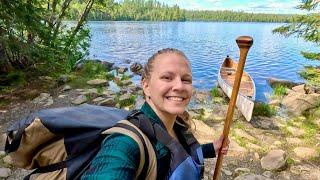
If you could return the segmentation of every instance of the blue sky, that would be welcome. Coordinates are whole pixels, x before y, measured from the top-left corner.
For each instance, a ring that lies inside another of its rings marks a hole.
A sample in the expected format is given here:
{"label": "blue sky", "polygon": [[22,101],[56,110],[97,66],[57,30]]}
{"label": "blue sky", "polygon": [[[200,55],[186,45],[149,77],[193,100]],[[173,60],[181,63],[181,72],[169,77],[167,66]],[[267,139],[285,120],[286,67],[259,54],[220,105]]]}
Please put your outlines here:
{"label": "blue sky", "polygon": [[177,4],[180,8],[194,10],[227,10],[240,11],[260,13],[278,13],[282,14],[289,13],[296,13],[300,14],[303,13],[302,11],[297,9],[296,7],[302,0],[158,0],[159,2],[163,2],[169,5]]}

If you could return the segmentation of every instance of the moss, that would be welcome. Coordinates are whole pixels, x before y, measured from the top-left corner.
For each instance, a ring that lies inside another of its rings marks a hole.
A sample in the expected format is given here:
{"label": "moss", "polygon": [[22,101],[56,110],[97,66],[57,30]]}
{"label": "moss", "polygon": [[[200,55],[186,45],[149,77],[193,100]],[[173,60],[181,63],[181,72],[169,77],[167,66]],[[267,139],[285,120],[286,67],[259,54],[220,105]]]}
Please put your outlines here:
{"label": "moss", "polygon": [[271,117],[275,115],[277,111],[276,111],[275,107],[273,107],[265,103],[259,102],[260,103],[256,103],[254,106],[253,112],[253,116],[262,116]]}

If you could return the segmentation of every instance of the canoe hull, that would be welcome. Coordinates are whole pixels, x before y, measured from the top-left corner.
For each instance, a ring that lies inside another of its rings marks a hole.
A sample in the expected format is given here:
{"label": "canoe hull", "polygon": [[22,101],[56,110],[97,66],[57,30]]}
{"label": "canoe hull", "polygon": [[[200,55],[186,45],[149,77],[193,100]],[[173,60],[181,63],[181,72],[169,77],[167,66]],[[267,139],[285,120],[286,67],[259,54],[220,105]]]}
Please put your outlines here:
{"label": "canoe hull", "polygon": [[[247,121],[250,121],[252,116],[254,106],[255,94],[255,87],[253,79],[250,77],[251,80],[253,84],[253,92],[254,90],[253,96],[249,97],[238,93],[236,104],[236,106],[238,109],[243,115]],[[221,88],[228,97],[231,98],[232,90],[233,87],[231,86],[222,78],[221,73],[221,67],[218,74],[218,83]]]}

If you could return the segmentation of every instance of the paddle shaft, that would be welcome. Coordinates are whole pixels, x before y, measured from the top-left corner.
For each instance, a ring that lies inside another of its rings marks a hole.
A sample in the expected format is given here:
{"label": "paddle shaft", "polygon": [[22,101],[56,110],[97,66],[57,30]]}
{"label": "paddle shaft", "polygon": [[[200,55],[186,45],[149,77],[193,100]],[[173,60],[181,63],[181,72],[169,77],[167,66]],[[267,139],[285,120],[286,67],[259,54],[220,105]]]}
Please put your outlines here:
{"label": "paddle shaft", "polygon": [[[222,147],[225,147],[227,145],[227,141],[233,116],[235,106],[239,90],[244,67],[246,59],[247,54],[253,42],[252,38],[248,36],[241,36],[236,39],[236,41],[240,49],[240,59],[237,67],[234,84],[233,86],[232,93],[228,108],[226,119],[224,125],[223,135],[224,137],[222,144]],[[217,160],[213,177],[213,180],[218,180],[220,179],[221,167],[223,158],[223,154],[221,152],[221,148],[218,154]]]}

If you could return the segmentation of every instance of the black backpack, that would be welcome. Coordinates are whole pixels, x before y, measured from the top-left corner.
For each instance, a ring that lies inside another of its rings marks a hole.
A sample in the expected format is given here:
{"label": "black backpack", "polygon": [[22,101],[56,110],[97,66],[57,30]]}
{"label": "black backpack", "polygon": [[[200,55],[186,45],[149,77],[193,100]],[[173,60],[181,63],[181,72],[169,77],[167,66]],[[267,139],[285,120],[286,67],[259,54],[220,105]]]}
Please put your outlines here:
{"label": "black backpack", "polygon": [[108,134],[115,133],[122,133],[130,136],[138,143],[140,151],[140,165],[135,178],[150,179],[156,179],[156,158],[152,145],[146,136],[140,131],[139,127],[143,127],[145,121],[140,121],[137,115],[140,111],[133,111],[131,112],[119,109],[107,107],[90,105],[83,105],[76,107],[70,107],[41,110],[11,125],[7,130],[7,138],[5,148],[6,153],[11,157],[14,164],[18,167],[26,169],[36,169],[24,179],[29,179],[32,175],[37,175],[36,179],[80,179],[81,175],[89,168],[91,161],[100,149],[100,146],[103,140]]}

